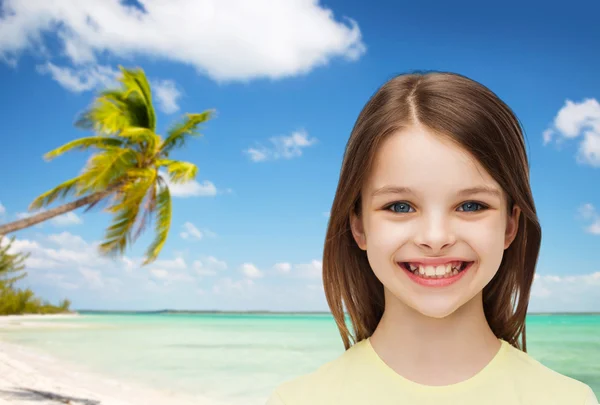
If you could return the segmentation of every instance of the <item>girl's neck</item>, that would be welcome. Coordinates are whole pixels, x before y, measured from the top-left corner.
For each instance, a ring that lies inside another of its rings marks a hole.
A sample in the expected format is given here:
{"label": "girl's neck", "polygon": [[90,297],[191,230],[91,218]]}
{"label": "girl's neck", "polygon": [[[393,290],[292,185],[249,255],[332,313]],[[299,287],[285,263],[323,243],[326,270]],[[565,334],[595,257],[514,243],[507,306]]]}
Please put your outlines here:
{"label": "girl's neck", "polygon": [[497,353],[501,344],[490,328],[485,317],[481,293],[450,315],[440,319],[428,317],[405,305],[386,291],[386,309],[378,326],[370,339],[371,344],[377,353],[391,368],[404,377],[424,385],[444,385],[453,384],[470,378],[486,366]]}

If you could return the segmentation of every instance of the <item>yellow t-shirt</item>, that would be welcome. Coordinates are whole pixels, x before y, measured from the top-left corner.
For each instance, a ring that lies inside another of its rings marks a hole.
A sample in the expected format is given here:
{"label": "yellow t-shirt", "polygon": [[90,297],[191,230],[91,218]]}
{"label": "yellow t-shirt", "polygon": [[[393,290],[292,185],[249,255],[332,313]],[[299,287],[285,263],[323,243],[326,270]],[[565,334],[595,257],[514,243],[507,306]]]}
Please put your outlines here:
{"label": "yellow t-shirt", "polygon": [[528,355],[500,338],[501,348],[491,361],[482,370],[472,377],[459,383],[443,386],[430,386],[417,383],[402,377],[386,364],[375,352],[367,338],[346,350],[342,355],[311,373],[283,383],[273,391],[266,405],[440,405],[598,405],[596,397],[589,386],[581,382],[553,371]]}

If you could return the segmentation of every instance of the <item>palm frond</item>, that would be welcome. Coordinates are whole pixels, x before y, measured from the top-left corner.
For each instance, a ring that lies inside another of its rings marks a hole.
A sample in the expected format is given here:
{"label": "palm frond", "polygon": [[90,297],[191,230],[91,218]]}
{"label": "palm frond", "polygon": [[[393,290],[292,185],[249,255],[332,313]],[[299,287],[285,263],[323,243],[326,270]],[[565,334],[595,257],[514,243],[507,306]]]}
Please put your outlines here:
{"label": "palm frond", "polygon": [[87,137],[76,139],[61,146],[43,155],[45,160],[50,160],[65,153],[66,152],[72,150],[86,150],[92,148],[105,149],[123,146],[123,141],[112,137],[102,137],[94,136],[92,137]]}
{"label": "palm frond", "polygon": [[67,181],[48,191],[35,198],[33,202],[29,205],[29,210],[35,210],[51,204],[53,201],[67,197],[68,195],[76,193],[78,185],[80,181],[80,177],[76,177]]}
{"label": "palm frond", "polygon": [[146,258],[143,264],[145,265],[152,262],[157,258],[167,239],[171,223],[171,210],[172,210],[170,193],[168,187],[159,176],[159,190],[156,203],[156,211],[155,238],[146,253]]}
{"label": "palm frond", "polygon": [[115,97],[100,96],[95,101],[93,105],[87,110],[82,113],[76,122],[76,126],[83,129],[89,129],[101,134],[112,135],[131,125],[132,117],[126,102]]}
{"label": "palm frond", "polygon": [[198,167],[194,164],[189,162],[179,161],[165,159],[161,159],[157,161],[157,166],[161,167],[162,166],[166,167],[169,175],[170,180],[174,183],[184,183],[195,179],[198,169]]}
{"label": "palm frond", "polygon": [[77,127],[88,130],[93,130],[99,133],[113,135],[131,126],[144,127],[154,131],[156,126],[156,118],[152,100],[150,86],[142,69],[130,70],[120,67],[122,74],[119,78],[122,88],[104,90],[100,92],[92,106],[81,114],[75,123]]}
{"label": "palm frond", "polygon": [[199,125],[209,120],[214,114],[214,110],[208,110],[201,113],[193,114],[186,114],[186,117],[180,122],[175,125],[168,131],[168,135],[160,148],[160,153],[166,157],[173,148],[184,146],[187,137],[192,136],[202,136],[197,132]]}
{"label": "palm frond", "polygon": [[144,207],[142,214],[138,216],[138,220],[135,225],[136,229],[134,232],[133,239],[134,241],[138,239],[139,235],[145,230],[147,225],[151,222],[152,216],[156,208],[156,193],[157,189],[156,182],[154,182],[148,191],[146,195],[143,203]]}
{"label": "palm frond", "polygon": [[127,69],[120,67],[122,74],[120,80],[124,87],[125,96],[128,97],[135,94],[142,100],[146,110],[148,121],[147,129],[154,131],[156,127],[156,118],[152,100],[152,95],[150,85],[143,70],[141,69]]}
{"label": "palm frond", "polygon": [[[99,97],[116,105],[120,110],[122,115],[128,119],[128,126],[148,128],[150,124],[147,110],[146,101],[136,93],[132,93],[128,95],[125,88],[114,90],[108,90],[101,92]],[[127,126],[120,128],[120,130],[127,128]]]}
{"label": "palm frond", "polygon": [[141,209],[145,197],[154,184],[155,179],[151,177],[147,178],[138,178],[137,180],[129,182],[122,186],[120,190],[120,200],[107,210],[115,214],[112,225],[107,230],[104,242],[100,245],[100,249],[104,254],[113,255],[117,253],[123,253],[128,244],[132,242],[131,234]]}
{"label": "palm frond", "polygon": [[142,150],[146,150],[149,156],[150,155],[155,153],[156,145],[160,144],[161,138],[155,132],[147,128],[141,127],[129,127],[122,130],[119,134],[120,137],[127,138],[127,140],[140,146]]}
{"label": "palm frond", "polygon": [[132,149],[114,148],[105,150],[104,152],[95,154],[89,159],[84,171],[79,177],[81,181],[79,183],[78,192],[83,193],[91,191],[99,191],[104,189],[121,179],[125,178],[128,171],[138,166],[138,152]]}

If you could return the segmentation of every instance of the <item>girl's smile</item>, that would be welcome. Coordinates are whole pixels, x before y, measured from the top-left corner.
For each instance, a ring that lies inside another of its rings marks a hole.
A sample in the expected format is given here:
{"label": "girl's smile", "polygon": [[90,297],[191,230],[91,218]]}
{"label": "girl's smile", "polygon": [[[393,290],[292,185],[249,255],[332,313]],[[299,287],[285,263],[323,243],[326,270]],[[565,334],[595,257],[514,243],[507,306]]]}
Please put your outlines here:
{"label": "girl's smile", "polygon": [[398,263],[401,269],[405,271],[409,278],[418,284],[430,287],[445,287],[453,284],[462,278],[467,271],[471,269],[474,262],[470,261],[448,261],[444,259],[445,264],[432,265],[428,265],[414,261]]}

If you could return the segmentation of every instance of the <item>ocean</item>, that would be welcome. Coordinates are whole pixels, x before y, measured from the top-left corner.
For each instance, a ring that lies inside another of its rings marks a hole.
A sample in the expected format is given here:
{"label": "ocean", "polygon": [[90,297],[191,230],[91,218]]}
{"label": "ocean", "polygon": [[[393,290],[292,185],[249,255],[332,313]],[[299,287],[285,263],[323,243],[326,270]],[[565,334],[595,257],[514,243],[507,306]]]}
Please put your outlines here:
{"label": "ocean", "polygon": [[[35,321],[43,325],[38,328],[10,329],[0,330],[0,339],[30,347],[62,359],[76,363],[99,373],[163,390],[205,397],[231,405],[263,405],[271,391],[281,382],[312,371],[343,353],[343,345],[331,314],[143,314],[83,313],[81,317],[64,319]],[[600,399],[600,314],[530,314],[526,321],[528,350],[531,356],[554,370],[589,384]],[[48,326],[54,322],[56,327]]]}

